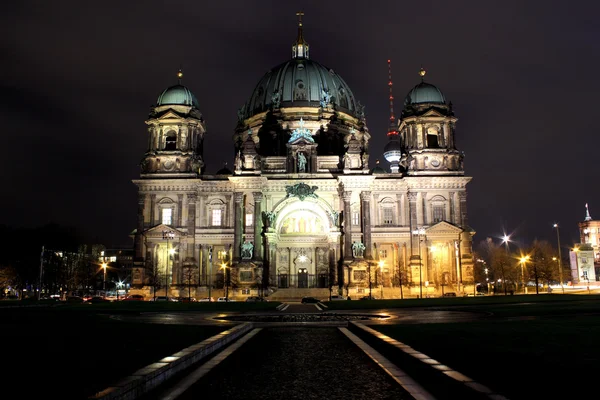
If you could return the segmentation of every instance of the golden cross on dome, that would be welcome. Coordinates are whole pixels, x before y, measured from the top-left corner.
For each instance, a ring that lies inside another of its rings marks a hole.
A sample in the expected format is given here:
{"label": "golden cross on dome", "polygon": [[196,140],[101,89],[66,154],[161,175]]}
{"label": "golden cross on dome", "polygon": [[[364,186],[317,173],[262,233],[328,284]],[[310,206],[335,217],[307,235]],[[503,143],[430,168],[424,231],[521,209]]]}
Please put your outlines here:
{"label": "golden cross on dome", "polygon": [[301,12],[297,12],[296,14],[299,18],[299,26],[302,26],[302,17],[304,14],[304,13],[300,11]]}

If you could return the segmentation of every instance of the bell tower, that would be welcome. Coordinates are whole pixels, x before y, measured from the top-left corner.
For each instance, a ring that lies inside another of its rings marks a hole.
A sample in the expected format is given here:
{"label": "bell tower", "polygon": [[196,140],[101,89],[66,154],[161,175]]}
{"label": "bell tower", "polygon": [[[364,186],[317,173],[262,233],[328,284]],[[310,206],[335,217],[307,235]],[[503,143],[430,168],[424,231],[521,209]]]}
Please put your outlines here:
{"label": "bell tower", "polygon": [[204,119],[198,108],[198,103],[196,97],[181,82],[183,75],[181,69],[178,73],[178,84],[165,89],[158,98],[157,105],[151,108],[149,118],[145,121],[148,127],[148,148],[141,162],[141,178],[160,177],[195,177],[201,174],[204,166],[203,155],[203,141],[206,130]]}
{"label": "bell tower", "polygon": [[398,129],[400,133],[403,150],[400,163],[406,170],[407,175],[463,175],[463,153],[455,148],[454,132],[457,119],[454,115],[452,108],[452,103],[447,103],[443,93],[435,86],[424,81],[426,72],[422,67],[419,73],[422,81],[412,89],[406,97]]}

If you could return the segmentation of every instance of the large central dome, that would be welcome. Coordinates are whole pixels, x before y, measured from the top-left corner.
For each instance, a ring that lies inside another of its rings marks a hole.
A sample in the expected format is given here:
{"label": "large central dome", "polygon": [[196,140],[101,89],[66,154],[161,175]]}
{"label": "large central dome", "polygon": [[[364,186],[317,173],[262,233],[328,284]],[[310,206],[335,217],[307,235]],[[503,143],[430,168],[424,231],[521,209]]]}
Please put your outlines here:
{"label": "large central dome", "polygon": [[246,117],[268,110],[272,107],[300,107],[305,106],[319,107],[324,99],[330,95],[330,101],[339,109],[350,113],[355,113],[357,106],[353,93],[343,79],[331,69],[326,67],[315,61],[305,58],[294,58],[273,68],[263,76],[253,92],[247,104]]}

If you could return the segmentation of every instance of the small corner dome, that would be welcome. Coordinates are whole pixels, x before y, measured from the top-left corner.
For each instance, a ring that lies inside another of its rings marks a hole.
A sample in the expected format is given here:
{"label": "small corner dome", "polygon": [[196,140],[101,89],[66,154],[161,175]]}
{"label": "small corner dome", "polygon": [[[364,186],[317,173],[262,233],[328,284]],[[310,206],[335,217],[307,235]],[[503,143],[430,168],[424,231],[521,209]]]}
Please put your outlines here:
{"label": "small corner dome", "polygon": [[197,98],[187,87],[178,84],[170,87],[164,90],[159,96],[157,102],[157,106],[172,105],[177,105],[192,106],[199,109]]}
{"label": "small corner dome", "polygon": [[404,105],[413,104],[433,103],[440,104],[446,104],[445,98],[442,92],[435,86],[431,84],[425,82],[421,82],[412,89],[405,98]]}
{"label": "small corner dome", "polygon": [[380,164],[379,160],[377,160],[376,163],[375,167],[370,170],[371,174],[383,174],[388,173]]}
{"label": "small corner dome", "polygon": [[233,175],[233,172],[225,166],[224,167],[217,171],[216,174],[217,175]]}

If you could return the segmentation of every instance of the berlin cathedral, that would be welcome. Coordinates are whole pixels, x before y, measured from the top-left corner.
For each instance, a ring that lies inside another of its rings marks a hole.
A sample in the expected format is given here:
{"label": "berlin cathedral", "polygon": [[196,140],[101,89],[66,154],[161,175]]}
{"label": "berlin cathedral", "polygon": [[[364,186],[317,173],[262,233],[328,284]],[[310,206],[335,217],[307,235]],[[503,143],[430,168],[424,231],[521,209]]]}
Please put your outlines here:
{"label": "berlin cathedral", "polygon": [[390,75],[390,123],[383,155],[389,165],[378,164],[369,169],[369,142],[372,137],[366,124],[364,109],[340,75],[311,58],[300,18],[297,37],[289,59],[269,70],[259,81],[238,114],[232,138],[233,170],[225,168],[207,175],[203,159],[204,149],[204,137],[209,135],[195,95],[180,83],[161,92],[147,119],[147,150],[141,161],[141,176],[132,182],[138,187],[137,228],[133,231],[135,259],[132,277],[132,292],[151,297],[158,293],[173,296],[204,298],[222,294],[240,300],[255,294],[281,300],[312,296],[323,298],[334,294],[356,298],[371,294],[376,298],[425,297],[453,291],[458,295],[474,291],[472,240],[474,233],[467,221],[466,185],[472,179],[464,174],[463,153],[455,147],[456,118],[451,104],[437,87],[425,80],[425,70],[420,70],[421,81],[406,94],[399,119],[394,116]]}

